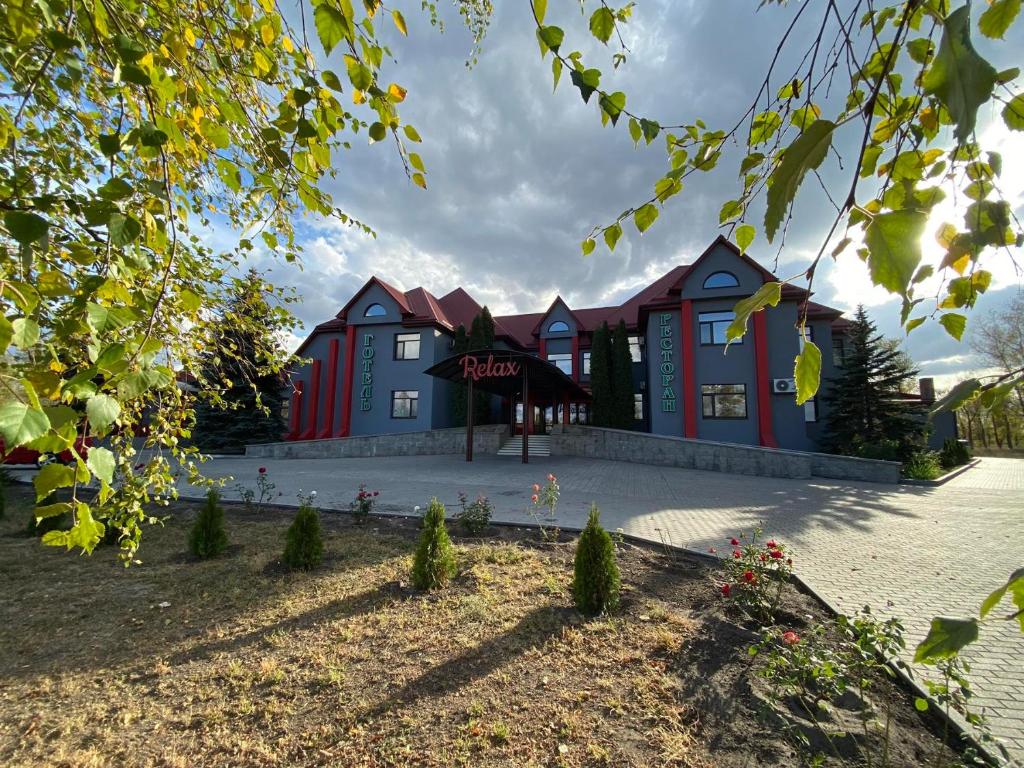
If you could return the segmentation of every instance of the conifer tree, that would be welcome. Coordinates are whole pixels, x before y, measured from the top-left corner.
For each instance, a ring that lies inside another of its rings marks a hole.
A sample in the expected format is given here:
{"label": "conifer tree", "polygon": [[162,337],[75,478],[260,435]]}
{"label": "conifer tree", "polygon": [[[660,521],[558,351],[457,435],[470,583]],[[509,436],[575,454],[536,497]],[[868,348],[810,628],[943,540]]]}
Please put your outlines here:
{"label": "conifer tree", "polygon": [[319,514],[309,501],[303,501],[299,508],[286,536],[286,546],[282,560],[292,570],[311,570],[320,564],[323,554],[323,544]]}
{"label": "conifer tree", "polygon": [[616,562],[615,547],[610,536],[599,523],[599,511],[596,504],[591,504],[587,526],[581,534],[577,546],[574,563],[573,595],[577,609],[586,616],[595,616],[615,609],[618,605],[620,586],[620,573]]}
{"label": "conifer tree", "polygon": [[614,403],[612,387],[611,356],[612,358],[610,332],[606,322],[593,332],[591,349],[590,372],[590,379],[592,395],[591,422],[594,426],[610,427],[614,425]]}
{"label": "conifer tree", "polygon": [[189,538],[189,549],[194,556],[203,559],[211,558],[221,553],[227,546],[227,536],[224,523],[224,511],[220,503],[220,493],[214,488],[209,488],[204,504],[199,513],[191,530]]}
{"label": "conifer tree", "polygon": [[282,355],[278,334],[290,324],[280,307],[272,307],[265,298],[267,284],[256,270],[251,269],[244,277],[236,280],[212,348],[204,353],[200,379],[201,396],[196,408],[196,424],[192,434],[196,443],[203,451],[240,452],[246,444],[279,441],[285,429],[283,410],[284,389],[279,375],[267,370],[267,363]]}
{"label": "conifer tree", "polygon": [[423,591],[445,586],[455,574],[456,566],[454,552],[445,523],[445,506],[435,497],[431,501],[424,517],[421,535],[415,556],[411,575],[414,586]]}
{"label": "conifer tree", "polygon": [[[485,305],[472,322],[467,346],[471,350],[484,350],[493,348],[495,337],[495,324],[488,309]],[[491,394],[477,389],[474,393],[475,415],[475,424],[481,424],[490,423]]]}
{"label": "conifer tree", "polygon": [[620,320],[612,335],[611,376],[613,407],[612,426],[619,429],[631,429],[635,426],[634,411],[634,396],[633,363],[630,352],[628,332],[624,321]]}
{"label": "conifer tree", "polygon": [[886,341],[869,318],[863,306],[859,306],[848,330],[843,365],[823,399],[828,408],[824,437],[825,450],[835,453],[904,460],[921,445],[924,428],[923,410],[921,405],[900,397],[903,390],[919,373],[906,354]]}
{"label": "conifer tree", "polygon": [[[467,389],[466,385],[460,382],[453,382],[450,389],[451,405],[451,410],[454,426],[464,426],[466,422],[467,409],[466,407]],[[469,339],[464,325],[460,324],[456,330],[453,342],[453,355],[462,354],[468,350]]]}

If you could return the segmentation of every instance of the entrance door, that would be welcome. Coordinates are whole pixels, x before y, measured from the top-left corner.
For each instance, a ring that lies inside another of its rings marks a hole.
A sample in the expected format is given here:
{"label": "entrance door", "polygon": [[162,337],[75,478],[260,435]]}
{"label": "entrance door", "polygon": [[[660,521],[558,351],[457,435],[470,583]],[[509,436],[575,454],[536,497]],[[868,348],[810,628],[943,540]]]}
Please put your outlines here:
{"label": "entrance door", "polygon": [[[529,426],[529,434],[544,434],[548,431],[545,427],[545,411],[537,404],[531,402],[532,415],[531,422]],[[516,400],[514,407],[515,413],[514,434],[519,435],[523,434],[523,404],[521,400]],[[550,407],[548,407],[547,411],[551,411]]]}

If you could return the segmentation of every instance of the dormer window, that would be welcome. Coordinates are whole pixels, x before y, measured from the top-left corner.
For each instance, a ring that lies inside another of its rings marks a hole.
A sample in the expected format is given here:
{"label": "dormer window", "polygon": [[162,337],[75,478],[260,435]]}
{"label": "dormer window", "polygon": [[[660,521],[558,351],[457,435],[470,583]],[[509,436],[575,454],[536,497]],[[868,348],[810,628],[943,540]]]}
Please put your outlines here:
{"label": "dormer window", "polygon": [[736,277],[732,273],[725,271],[719,271],[711,274],[706,278],[703,284],[703,289],[716,289],[723,288],[738,287],[739,283]]}
{"label": "dormer window", "polygon": [[387,310],[380,303],[373,303],[367,307],[364,313],[364,317],[379,317],[386,316]]}
{"label": "dormer window", "polygon": [[548,329],[548,333],[562,333],[569,332],[570,329],[567,323],[563,321],[554,321],[549,325]]}

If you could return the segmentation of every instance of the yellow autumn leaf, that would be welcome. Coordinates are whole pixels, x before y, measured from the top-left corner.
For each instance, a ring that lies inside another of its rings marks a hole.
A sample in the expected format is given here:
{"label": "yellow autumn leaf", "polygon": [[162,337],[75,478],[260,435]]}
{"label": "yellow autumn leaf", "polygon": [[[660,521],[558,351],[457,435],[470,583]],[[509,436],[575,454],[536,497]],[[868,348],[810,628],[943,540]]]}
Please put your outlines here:
{"label": "yellow autumn leaf", "polygon": [[272,25],[268,23],[261,26],[260,31],[261,38],[265,46],[270,46],[273,42],[276,36]]}
{"label": "yellow autumn leaf", "polygon": [[282,38],[282,46],[286,52],[290,54],[294,52],[294,45],[292,41],[287,35]]}
{"label": "yellow autumn leaf", "polygon": [[408,34],[406,23],[401,13],[397,10],[392,10],[392,18],[395,25],[402,35],[407,36]]}
{"label": "yellow autumn leaf", "polygon": [[195,34],[191,28],[192,27],[186,27],[184,31],[184,35],[185,39],[189,46],[195,47],[197,42]]}
{"label": "yellow autumn leaf", "polygon": [[970,254],[965,254],[951,264],[952,268],[960,275],[963,275],[971,263]]}
{"label": "yellow autumn leaf", "polygon": [[395,83],[391,83],[388,88],[388,93],[394,102],[403,102],[407,93],[406,89],[403,88]]}
{"label": "yellow autumn leaf", "polygon": [[414,183],[424,189],[426,189],[426,183],[424,175],[421,173],[415,173],[411,176]]}
{"label": "yellow autumn leaf", "polygon": [[361,104],[366,101],[366,97],[363,91],[356,89],[352,91],[353,93],[352,99],[354,104]]}

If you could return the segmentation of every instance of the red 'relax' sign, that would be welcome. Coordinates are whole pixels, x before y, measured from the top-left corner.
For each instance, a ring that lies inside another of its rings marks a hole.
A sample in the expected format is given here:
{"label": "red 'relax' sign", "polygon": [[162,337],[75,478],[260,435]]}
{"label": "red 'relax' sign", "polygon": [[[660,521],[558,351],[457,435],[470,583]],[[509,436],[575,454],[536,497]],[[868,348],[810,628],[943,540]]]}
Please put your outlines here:
{"label": "red 'relax' sign", "polygon": [[489,355],[486,361],[479,361],[474,357],[467,355],[462,358],[463,374],[464,379],[472,378],[475,382],[485,378],[507,377],[520,375],[520,364],[513,361],[503,361],[495,362],[493,355]]}

